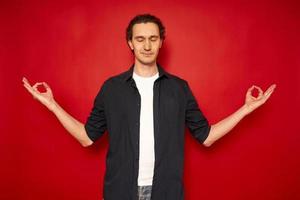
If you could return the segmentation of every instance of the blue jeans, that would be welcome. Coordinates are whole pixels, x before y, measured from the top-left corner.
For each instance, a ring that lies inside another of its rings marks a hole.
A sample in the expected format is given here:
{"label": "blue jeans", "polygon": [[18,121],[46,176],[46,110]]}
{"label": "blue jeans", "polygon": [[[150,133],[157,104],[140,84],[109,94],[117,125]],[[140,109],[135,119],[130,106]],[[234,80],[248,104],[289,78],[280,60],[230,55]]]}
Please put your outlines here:
{"label": "blue jeans", "polygon": [[151,200],[151,197],[152,185],[149,185],[145,186],[138,186],[138,200]]}

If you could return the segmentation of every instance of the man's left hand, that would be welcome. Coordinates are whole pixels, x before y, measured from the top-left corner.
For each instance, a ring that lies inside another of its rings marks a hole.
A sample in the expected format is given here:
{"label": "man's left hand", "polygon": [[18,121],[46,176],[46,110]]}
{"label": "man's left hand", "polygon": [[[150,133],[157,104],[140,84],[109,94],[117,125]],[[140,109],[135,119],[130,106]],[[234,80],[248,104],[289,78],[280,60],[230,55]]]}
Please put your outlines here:
{"label": "man's left hand", "polygon": [[[249,88],[246,94],[245,102],[245,106],[247,109],[248,114],[250,113],[263,104],[267,101],[273,92],[276,87],[276,84],[272,84],[264,93],[261,88],[257,86],[253,85],[253,86]],[[252,95],[252,91],[256,88],[259,92],[259,93],[257,97],[255,97]]]}

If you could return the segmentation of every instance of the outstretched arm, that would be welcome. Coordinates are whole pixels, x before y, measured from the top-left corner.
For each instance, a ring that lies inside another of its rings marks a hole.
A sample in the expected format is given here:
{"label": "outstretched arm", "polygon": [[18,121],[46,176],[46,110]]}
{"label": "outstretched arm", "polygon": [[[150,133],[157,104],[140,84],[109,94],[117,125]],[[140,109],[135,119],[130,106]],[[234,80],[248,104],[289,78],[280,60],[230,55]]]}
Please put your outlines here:
{"label": "outstretched arm", "polygon": [[[224,119],[215,124],[212,125],[208,136],[204,142],[203,144],[206,146],[210,146],[211,145],[216,141],[225,135],[236,126],[239,121],[259,107],[265,103],[271,95],[276,87],[275,83],[274,85],[273,83],[264,93],[261,88],[254,85],[248,89],[247,94],[246,92],[245,104],[235,112]],[[252,96],[252,91],[256,88],[257,88],[259,92],[259,93],[258,97],[256,97]]]}
{"label": "outstretched arm", "polygon": [[[52,91],[48,84],[44,82],[41,82],[35,83],[32,87],[26,78],[23,78],[23,84],[26,89],[32,94],[33,98],[39,101],[44,105],[51,111],[52,111],[60,122],[69,133],[74,137],[85,147],[91,145],[93,142],[87,135],[86,131],[84,127],[84,124],[80,122],[74,118],[63,109],[54,99]],[[45,86],[46,92],[41,92],[36,88],[40,85]]]}

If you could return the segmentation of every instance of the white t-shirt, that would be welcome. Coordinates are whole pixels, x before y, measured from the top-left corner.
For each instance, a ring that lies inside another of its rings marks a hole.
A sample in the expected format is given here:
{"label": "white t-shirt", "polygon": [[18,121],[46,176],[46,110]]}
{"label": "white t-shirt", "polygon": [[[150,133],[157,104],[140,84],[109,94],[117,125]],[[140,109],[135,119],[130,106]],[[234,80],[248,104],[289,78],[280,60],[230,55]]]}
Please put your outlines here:
{"label": "white t-shirt", "polygon": [[139,165],[138,184],[139,186],[146,185],[152,185],[154,169],[155,154],[154,151],[154,135],[153,112],[153,88],[154,82],[159,76],[158,72],[154,76],[148,77],[144,77],[140,76],[133,72],[133,78],[139,91],[141,98],[140,126],[139,159]]}

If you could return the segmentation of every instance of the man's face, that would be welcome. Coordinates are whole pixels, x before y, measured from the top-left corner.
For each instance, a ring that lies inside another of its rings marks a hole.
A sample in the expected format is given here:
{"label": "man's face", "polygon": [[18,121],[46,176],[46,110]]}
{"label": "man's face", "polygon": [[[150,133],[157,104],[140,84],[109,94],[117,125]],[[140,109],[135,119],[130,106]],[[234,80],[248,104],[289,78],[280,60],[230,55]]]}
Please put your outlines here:
{"label": "man's face", "polygon": [[135,60],[135,62],[138,62],[144,65],[150,65],[155,64],[159,51],[162,45],[162,41],[159,34],[159,27],[154,23],[150,22],[148,23],[144,23],[136,24],[133,26],[132,35],[132,40],[129,40],[128,43],[131,49],[134,50]]}

